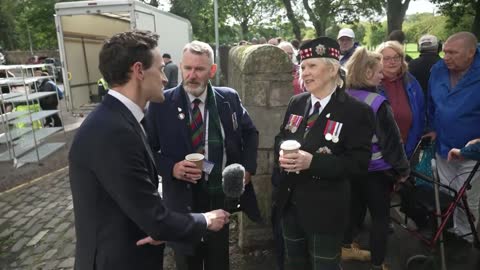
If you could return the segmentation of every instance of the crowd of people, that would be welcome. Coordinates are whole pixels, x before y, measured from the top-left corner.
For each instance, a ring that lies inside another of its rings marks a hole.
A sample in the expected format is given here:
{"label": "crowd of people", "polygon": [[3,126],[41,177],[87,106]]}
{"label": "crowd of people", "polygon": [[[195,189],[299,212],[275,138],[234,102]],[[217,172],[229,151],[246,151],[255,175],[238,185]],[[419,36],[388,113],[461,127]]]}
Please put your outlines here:
{"label": "crowd of people", "polygon": [[[448,38],[443,46],[444,58],[439,58],[439,41],[432,35],[423,36],[419,41],[420,57],[407,63],[407,56],[396,32],[373,52],[360,46],[352,29],[341,29],[337,39],[322,37],[302,42],[298,47],[285,41],[274,44],[284,51],[292,63],[293,92],[278,133],[272,140],[274,147],[272,222],[278,269],[338,270],[341,260],[357,260],[371,263],[371,269],[389,269],[385,262],[389,229],[389,211],[391,194],[399,184],[410,180],[410,161],[418,143],[427,137],[435,141],[439,174],[442,182],[458,189],[466,179],[465,172],[471,171],[480,154],[480,53],[475,35],[467,32],[456,33]],[[71,188],[73,197],[77,241],[75,265],[77,269],[162,269],[165,242],[174,249],[177,270],[229,270],[229,213],[226,207],[222,171],[230,164],[241,164],[244,169],[243,181],[244,191],[239,199],[240,207],[253,222],[262,222],[252,182],[257,166],[258,131],[235,90],[231,88],[214,86],[210,83],[217,69],[212,48],[204,42],[194,41],[185,45],[179,64],[181,80],[163,91],[168,82],[165,72],[170,56],[160,53],[157,35],[150,32],[134,31],[117,34],[105,42],[99,55],[99,68],[109,88],[102,103],[89,115],[76,134],[69,155]],[[468,204],[478,223],[480,192],[480,175],[476,174],[467,193]],[[363,223],[367,208],[371,218],[369,249],[360,246],[356,239],[359,224]],[[457,209],[452,232],[472,241],[465,213]],[[192,154],[202,157],[197,160],[187,158]]]}

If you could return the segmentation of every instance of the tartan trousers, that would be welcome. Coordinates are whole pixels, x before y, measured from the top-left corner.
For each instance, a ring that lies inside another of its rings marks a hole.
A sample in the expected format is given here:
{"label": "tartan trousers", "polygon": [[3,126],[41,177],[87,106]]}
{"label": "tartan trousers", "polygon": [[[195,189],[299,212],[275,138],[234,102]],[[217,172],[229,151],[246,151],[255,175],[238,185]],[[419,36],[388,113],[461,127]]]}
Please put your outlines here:
{"label": "tartan trousers", "polygon": [[340,261],[341,251],[343,236],[343,232],[335,233],[309,233],[304,231],[302,227],[298,222],[296,207],[293,203],[285,208],[282,218],[282,223],[283,235],[285,246],[285,270],[341,270]]}

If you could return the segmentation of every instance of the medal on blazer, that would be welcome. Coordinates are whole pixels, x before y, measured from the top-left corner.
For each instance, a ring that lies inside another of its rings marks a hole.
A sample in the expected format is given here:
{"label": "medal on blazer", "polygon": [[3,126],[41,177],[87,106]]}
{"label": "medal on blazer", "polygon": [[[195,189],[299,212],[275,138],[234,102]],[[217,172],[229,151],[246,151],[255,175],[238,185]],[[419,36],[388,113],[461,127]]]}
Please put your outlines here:
{"label": "medal on blazer", "polygon": [[298,129],[303,119],[303,116],[292,114],[291,114],[287,123],[285,126],[285,129],[290,131],[291,133],[295,133]]}
{"label": "medal on blazer", "polygon": [[178,115],[178,119],[183,120],[185,118],[185,114],[183,113],[179,113]]}
{"label": "medal on blazer", "polygon": [[328,120],[324,131],[325,140],[330,141],[330,140],[334,143],[338,143],[339,141],[339,137],[341,130],[343,126],[343,123],[337,122],[332,120]]}

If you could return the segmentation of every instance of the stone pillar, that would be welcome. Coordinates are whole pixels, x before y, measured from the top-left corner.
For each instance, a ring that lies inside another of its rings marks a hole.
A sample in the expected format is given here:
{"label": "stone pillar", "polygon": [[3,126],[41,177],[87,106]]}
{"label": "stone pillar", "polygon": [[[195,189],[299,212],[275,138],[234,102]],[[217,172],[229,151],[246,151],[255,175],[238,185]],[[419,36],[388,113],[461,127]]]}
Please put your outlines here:
{"label": "stone pillar", "polygon": [[272,239],[270,219],[271,215],[271,177],[273,162],[273,151],[274,137],[279,131],[288,102],[293,93],[292,76],[292,64],[285,53],[280,49],[271,45],[246,45],[232,48],[229,53],[228,76],[228,86],[237,90],[245,106],[259,131],[260,138],[257,163],[258,167],[256,175],[252,179],[261,211],[266,224],[259,225],[252,222],[242,213],[239,220],[239,245],[243,248],[258,247],[269,243]]}

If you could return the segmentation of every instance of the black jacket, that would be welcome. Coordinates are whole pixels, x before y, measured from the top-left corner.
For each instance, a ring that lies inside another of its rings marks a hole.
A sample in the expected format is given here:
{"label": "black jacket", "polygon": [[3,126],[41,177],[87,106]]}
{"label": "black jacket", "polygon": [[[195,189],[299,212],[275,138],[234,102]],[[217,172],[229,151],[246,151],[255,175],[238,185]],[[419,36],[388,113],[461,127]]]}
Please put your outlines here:
{"label": "black jacket", "polygon": [[[289,104],[279,133],[275,138],[274,155],[275,166],[278,174],[278,192],[274,201],[281,216],[290,199],[294,199],[298,212],[298,221],[305,231],[313,233],[342,233],[348,220],[350,197],[350,180],[356,175],[366,174],[371,154],[371,141],[375,127],[373,111],[368,105],[346,94],[343,90],[337,89],[328,104],[323,110],[304,140],[304,134],[311,101],[310,93],[304,93],[292,97]],[[301,149],[313,154],[310,168],[301,172],[300,174],[279,172],[278,158],[280,145],[285,140],[296,140],[302,144]],[[328,120],[344,123],[337,143],[325,139],[324,131]],[[303,116],[303,121],[295,132],[284,129],[291,114]],[[320,153],[321,148],[328,148],[332,153]]]}
{"label": "black jacket", "polygon": [[427,100],[428,80],[429,82],[431,68],[437,61],[441,59],[437,53],[429,52],[424,52],[426,53],[421,53],[419,57],[409,62],[408,68],[411,74],[416,78],[423,90],[425,96],[425,100]]}

